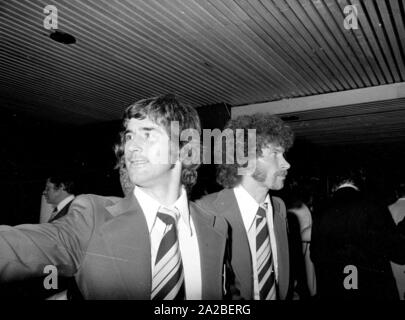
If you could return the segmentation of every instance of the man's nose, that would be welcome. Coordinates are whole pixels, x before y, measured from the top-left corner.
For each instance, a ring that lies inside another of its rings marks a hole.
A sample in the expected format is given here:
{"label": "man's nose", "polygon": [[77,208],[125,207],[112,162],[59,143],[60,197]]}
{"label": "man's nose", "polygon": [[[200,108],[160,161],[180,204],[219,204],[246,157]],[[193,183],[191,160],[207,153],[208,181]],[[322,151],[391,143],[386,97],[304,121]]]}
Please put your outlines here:
{"label": "man's nose", "polygon": [[286,157],[283,157],[282,167],[284,170],[288,170],[291,166],[289,162],[284,158]]}
{"label": "man's nose", "polygon": [[142,151],[143,146],[143,142],[141,138],[136,136],[131,139],[131,140],[126,143],[128,144],[127,146],[129,151],[133,152],[134,151]]}

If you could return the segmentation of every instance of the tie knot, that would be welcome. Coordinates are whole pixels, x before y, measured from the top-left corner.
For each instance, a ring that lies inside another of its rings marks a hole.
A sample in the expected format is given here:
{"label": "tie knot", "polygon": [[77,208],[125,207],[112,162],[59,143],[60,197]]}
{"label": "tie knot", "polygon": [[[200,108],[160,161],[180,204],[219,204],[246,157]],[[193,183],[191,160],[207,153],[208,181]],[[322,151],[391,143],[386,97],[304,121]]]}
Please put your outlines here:
{"label": "tie knot", "polygon": [[175,212],[169,210],[164,208],[160,208],[157,214],[157,217],[163,221],[166,225],[171,225],[175,224],[176,219],[176,215]]}
{"label": "tie knot", "polygon": [[266,217],[266,213],[265,209],[259,206],[258,210],[256,214],[259,218],[264,218]]}

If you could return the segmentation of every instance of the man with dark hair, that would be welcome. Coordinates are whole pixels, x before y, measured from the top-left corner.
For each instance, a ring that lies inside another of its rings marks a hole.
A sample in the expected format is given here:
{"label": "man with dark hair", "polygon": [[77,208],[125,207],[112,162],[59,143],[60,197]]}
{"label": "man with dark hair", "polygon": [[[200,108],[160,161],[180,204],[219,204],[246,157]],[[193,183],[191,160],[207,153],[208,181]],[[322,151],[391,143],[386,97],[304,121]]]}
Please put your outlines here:
{"label": "man with dark hair", "polygon": [[[282,120],[275,116],[266,114],[256,114],[247,116],[241,116],[229,121],[224,131],[230,129],[234,134],[235,147],[222,148],[223,159],[234,159],[238,148],[242,146],[244,155],[248,155],[248,165],[235,161],[224,161],[218,166],[217,180],[225,189],[219,192],[204,197],[197,203],[226,219],[230,225],[232,254],[231,262],[235,277],[235,284],[239,291],[242,299],[269,300],[282,299],[286,298],[289,285],[289,258],[287,234],[286,209],[284,203],[281,199],[270,194],[271,190],[279,190],[283,188],[285,179],[290,165],[284,158],[284,153],[293,145],[293,134],[291,130]],[[239,135],[237,130],[244,130],[246,134],[249,129],[255,129],[255,144],[250,144],[249,134]],[[216,143],[223,143],[220,139]]]}
{"label": "man with dark hair", "polygon": [[50,218],[47,222],[52,222],[66,215],[72,202],[74,199],[73,189],[74,187],[74,182],[70,178],[62,176],[52,176],[47,179],[45,188],[43,194],[47,202],[52,205],[54,209]]}
{"label": "man with dark hair", "polygon": [[[188,157],[182,157],[182,149],[192,142],[178,141],[179,132],[185,130],[200,132],[200,121],[194,108],[182,103],[171,94],[138,101],[128,107],[124,113],[121,141],[116,150],[120,165],[124,165],[135,188],[124,199],[92,195],[78,196],[73,202],[67,215],[51,223],[13,227],[0,226],[0,281],[43,273],[45,265],[55,265],[63,275],[74,275],[80,291],[84,299],[222,299],[227,288],[223,281],[226,277],[225,263],[227,230],[226,221],[207,212],[187,199],[186,188],[190,189],[196,180],[199,161],[185,161]],[[171,127],[178,128],[178,132],[172,132]],[[198,146],[200,141],[194,141]]]}
{"label": "man with dark hair", "polygon": [[401,264],[405,264],[405,237],[396,227],[387,207],[361,192],[361,179],[356,170],[351,169],[338,175],[331,199],[314,219],[311,248],[311,258],[315,266],[318,298],[323,299],[359,300],[365,299],[370,300],[397,300],[398,296],[392,270],[390,264],[390,260]]}

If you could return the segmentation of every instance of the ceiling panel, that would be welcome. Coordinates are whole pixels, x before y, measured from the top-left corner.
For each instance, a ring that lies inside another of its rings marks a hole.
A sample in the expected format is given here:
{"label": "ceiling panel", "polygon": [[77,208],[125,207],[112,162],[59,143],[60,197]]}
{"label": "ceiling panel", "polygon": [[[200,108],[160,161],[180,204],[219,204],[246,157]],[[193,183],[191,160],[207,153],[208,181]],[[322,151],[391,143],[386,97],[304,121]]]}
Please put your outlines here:
{"label": "ceiling panel", "polygon": [[324,146],[340,144],[360,144],[384,143],[405,141],[405,98],[362,104],[358,104],[347,106],[333,107],[322,109],[283,114],[282,117],[293,129],[296,135],[297,139],[305,140],[314,144]]}
{"label": "ceiling panel", "polygon": [[[0,107],[23,112],[52,121],[78,125],[119,119],[123,109],[132,102],[142,98],[169,92],[177,93],[195,107],[224,103],[235,106],[287,99],[396,83],[405,81],[405,57],[404,0],[398,0],[172,0],[8,0],[0,2]],[[355,115],[345,115],[352,107],[334,108],[343,116],[314,118],[309,127],[306,122],[297,127],[300,133],[317,142],[312,132],[325,132],[320,142],[343,143],[351,139],[358,142],[359,133],[366,133],[364,123],[371,123],[382,131],[381,135],[388,135],[391,127],[393,135],[399,137],[403,123],[396,119],[405,115],[398,110],[395,118],[385,104],[378,104],[374,107],[387,116],[374,118],[371,113],[365,112],[361,115],[362,121],[355,121]],[[56,42],[50,38],[51,31],[44,28],[44,7],[52,4],[58,9],[58,30],[76,37],[76,43],[68,45]],[[344,10],[347,5],[355,5],[358,13],[358,29],[345,30],[343,22],[346,16]],[[341,135],[328,134],[328,127],[342,127],[346,122],[354,128]],[[306,117],[317,117],[321,112],[305,113]]]}

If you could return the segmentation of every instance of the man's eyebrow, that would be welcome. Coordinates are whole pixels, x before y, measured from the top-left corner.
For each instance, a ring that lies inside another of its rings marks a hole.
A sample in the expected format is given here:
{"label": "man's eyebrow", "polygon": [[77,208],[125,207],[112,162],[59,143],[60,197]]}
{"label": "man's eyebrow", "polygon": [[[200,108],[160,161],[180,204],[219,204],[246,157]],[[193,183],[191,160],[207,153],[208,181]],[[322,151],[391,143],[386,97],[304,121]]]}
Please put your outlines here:
{"label": "man's eyebrow", "polygon": [[282,152],[283,152],[284,154],[285,150],[283,147],[279,146],[273,146],[269,148],[273,150],[273,151]]}
{"label": "man's eyebrow", "polygon": [[150,126],[146,127],[141,127],[140,130],[145,131],[151,131],[156,130],[159,128],[157,127]]}
{"label": "man's eyebrow", "polygon": [[[156,126],[145,126],[137,128],[137,130],[142,131],[149,131],[147,132],[153,131],[157,131],[158,129],[158,127]],[[130,129],[127,128],[124,132],[124,134],[129,133],[133,133],[134,131]]]}

